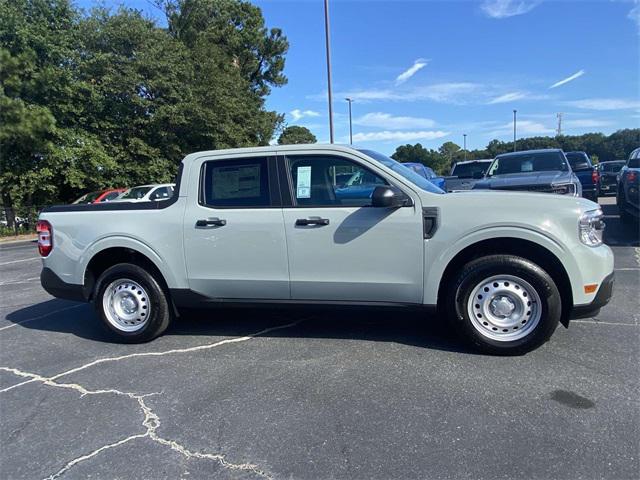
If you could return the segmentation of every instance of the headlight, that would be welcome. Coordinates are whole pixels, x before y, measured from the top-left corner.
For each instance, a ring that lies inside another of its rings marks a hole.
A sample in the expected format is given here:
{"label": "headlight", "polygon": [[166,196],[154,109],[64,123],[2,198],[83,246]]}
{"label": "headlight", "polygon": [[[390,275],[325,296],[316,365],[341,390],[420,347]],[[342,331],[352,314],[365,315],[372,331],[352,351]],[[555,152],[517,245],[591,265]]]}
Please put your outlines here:
{"label": "headlight", "polygon": [[603,213],[601,209],[586,211],[580,218],[579,223],[579,235],[581,242],[588,246],[595,247],[601,245],[603,242],[603,233],[605,226],[603,219]]}
{"label": "headlight", "polygon": [[571,183],[568,183],[564,184],[555,184],[551,186],[552,190],[553,193],[565,195],[576,195],[576,188],[575,184]]}

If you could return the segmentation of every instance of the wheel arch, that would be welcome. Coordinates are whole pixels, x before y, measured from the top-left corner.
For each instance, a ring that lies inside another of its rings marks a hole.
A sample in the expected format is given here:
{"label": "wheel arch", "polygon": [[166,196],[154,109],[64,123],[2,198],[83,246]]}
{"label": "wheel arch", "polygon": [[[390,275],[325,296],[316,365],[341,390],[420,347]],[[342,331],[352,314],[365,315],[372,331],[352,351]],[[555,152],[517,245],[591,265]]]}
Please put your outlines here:
{"label": "wheel arch", "polygon": [[499,254],[508,255],[515,255],[529,260],[535,263],[545,270],[552,278],[556,284],[560,293],[562,301],[562,313],[561,322],[564,326],[568,326],[569,317],[573,304],[573,296],[570,279],[567,270],[556,254],[544,246],[531,240],[514,237],[501,237],[477,241],[460,250],[447,264],[441,277],[438,289],[437,302],[439,306],[443,306],[447,288],[454,276],[465,264],[474,259],[489,255]]}
{"label": "wheel arch", "polygon": [[136,265],[146,270],[156,278],[164,290],[169,293],[169,285],[165,274],[157,263],[153,260],[153,256],[143,252],[139,249],[131,246],[107,246],[96,251],[89,258],[84,268],[82,277],[83,281],[84,297],[92,301],[95,290],[97,280],[103,272],[112,266],[121,263],[128,263]]}

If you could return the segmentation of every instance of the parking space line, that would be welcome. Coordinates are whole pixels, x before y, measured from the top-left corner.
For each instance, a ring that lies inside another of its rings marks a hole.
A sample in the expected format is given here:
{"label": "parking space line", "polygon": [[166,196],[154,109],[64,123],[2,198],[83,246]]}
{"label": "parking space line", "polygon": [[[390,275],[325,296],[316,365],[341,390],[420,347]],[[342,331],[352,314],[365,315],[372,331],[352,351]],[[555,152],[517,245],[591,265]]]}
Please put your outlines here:
{"label": "parking space line", "polygon": [[140,352],[114,357],[107,357],[95,360],[91,362],[53,376],[51,379],[56,380],[60,378],[86,369],[99,364],[118,361],[133,358],[144,357],[161,356],[182,353],[189,353],[212,349],[227,344],[244,342],[250,340],[255,337],[274,331],[292,327],[308,319],[302,319],[291,323],[267,328],[255,333],[246,336],[227,339],[213,343],[178,349],[173,349],[165,351],[147,352]]}
{"label": "parking space line", "polygon": [[622,323],[608,322],[604,321],[590,320],[571,320],[570,323],[574,323],[595,324],[609,325],[616,326],[627,326],[636,327],[640,326],[638,324]]}
{"label": "parking space line", "polygon": [[0,331],[6,330],[22,324],[41,319],[48,316],[65,311],[83,306],[86,304],[82,303],[64,308],[49,312],[40,316],[31,318],[16,322],[6,326],[0,328]]}
{"label": "parking space line", "polygon": [[613,270],[615,271],[640,271],[640,267],[623,267],[621,268],[617,268]]}
{"label": "parking space line", "polygon": [[17,281],[10,281],[0,282],[0,286],[10,285],[17,284],[30,283],[35,280],[37,280],[41,277],[33,277],[29,278]]}
{"label": "parking space line", "polygon": [[16,260],[0,263],[0,266],[2,266],[16,263],[32,261],[40,260],[40,258],[36,257],[35,258],[31,258],[25,259]]}

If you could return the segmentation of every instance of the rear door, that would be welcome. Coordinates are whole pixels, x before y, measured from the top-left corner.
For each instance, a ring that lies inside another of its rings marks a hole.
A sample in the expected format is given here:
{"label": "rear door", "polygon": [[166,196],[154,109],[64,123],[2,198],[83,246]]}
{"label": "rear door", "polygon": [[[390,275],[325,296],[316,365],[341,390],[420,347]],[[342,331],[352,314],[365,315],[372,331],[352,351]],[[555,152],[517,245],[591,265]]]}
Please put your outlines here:
{"label": "rear door", "polygon": [[219,299],[261,299],[286,300],[290,299],[286,243],[280,198],[275,171],[275,158],[254,154],[218,160],[211,158],[196,162],[192,168],[190,192],[184,218],[184,239],[187,274],[191,290],[208,297]]}
{"label": "rear door", "polygon": [[[392,183],[379,171],[358,157],[335,153],[315,154],[295,152],[278,159],[287,176],[281,183],[291,187],[282,194],[291,204],[283,207],[289,262],[292,300],[367,302],[421,303],[423,298],[423,225],[419,198],[413,193],[413,206],[398,208],[375,208],[371,206],[371,194],[376,186]],[[338,180],[350,176],[346,182]]]}

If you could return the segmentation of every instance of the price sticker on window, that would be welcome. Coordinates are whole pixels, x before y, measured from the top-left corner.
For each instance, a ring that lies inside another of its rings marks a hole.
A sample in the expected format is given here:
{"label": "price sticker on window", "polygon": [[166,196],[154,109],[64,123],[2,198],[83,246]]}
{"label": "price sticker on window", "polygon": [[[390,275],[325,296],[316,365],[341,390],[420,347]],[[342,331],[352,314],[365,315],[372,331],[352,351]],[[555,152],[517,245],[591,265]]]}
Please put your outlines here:
{"label": "price sticker on window", "polygon": [[297,198],[310,198],[311,176],[311,166],[302,166],[297,168],[297,179],[296,194]]}

